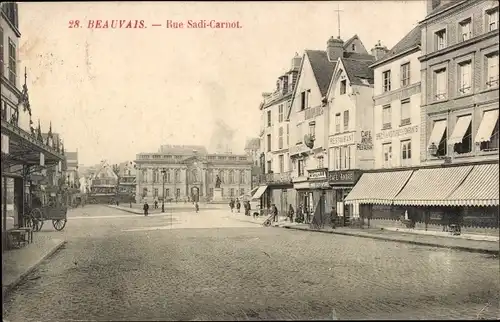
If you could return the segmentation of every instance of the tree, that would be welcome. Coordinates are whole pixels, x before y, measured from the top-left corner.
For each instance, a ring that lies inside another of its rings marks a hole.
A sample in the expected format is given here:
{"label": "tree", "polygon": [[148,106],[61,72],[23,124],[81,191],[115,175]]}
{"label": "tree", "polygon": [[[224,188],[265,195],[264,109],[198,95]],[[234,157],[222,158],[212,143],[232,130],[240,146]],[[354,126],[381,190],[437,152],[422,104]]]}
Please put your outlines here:
{"label": "tree", "polygon": [[118,198],[119,192],[120,176],[120,168],[118,164],[114,164],[112,167],[112,169],[116,176],[117,176],[116,187],[115,193],[117,198]]}

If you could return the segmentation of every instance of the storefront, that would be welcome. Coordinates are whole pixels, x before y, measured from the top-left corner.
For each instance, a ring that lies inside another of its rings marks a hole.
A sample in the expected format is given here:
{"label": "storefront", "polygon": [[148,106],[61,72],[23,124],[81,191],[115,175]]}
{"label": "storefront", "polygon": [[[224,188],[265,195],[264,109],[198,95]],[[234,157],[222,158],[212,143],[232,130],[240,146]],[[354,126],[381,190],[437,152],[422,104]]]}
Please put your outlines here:
{"label": "storefront", "polygon": [[331,189],[327,195],[327,205],[329,210],[334,207],[339,217],[343,217],[343,221],[345,224],[349,224],[351,218],[359,216],[359,211],[354,211],[352,205],[347,204],[344,202],[346,197],[351,191],[361,176],[361,170],[344,170],[342,171],[330,171],[328,179]]}
{"label": "storefront", "polygon": [[323,215],[327,213],[328,209],[326,202],[328,193],[330,189],[330,186],[328,180],[327,169],[314,169],[308,171],[308,179],[300,182],[294,182],[294,188],[297,192],[295,209],[301,204],[311,215],[317,212]]}

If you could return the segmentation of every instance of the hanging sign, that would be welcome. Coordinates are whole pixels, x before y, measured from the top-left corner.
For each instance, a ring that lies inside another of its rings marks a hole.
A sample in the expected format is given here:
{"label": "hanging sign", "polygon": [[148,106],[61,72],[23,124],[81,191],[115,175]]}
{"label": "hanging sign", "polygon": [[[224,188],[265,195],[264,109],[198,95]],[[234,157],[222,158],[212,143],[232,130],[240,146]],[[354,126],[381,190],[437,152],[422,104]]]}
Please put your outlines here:
{"label": "hanging sign", "polygon": [[9,136],[7,135],[1,134],[1,152],[7,154],[9,154]]}

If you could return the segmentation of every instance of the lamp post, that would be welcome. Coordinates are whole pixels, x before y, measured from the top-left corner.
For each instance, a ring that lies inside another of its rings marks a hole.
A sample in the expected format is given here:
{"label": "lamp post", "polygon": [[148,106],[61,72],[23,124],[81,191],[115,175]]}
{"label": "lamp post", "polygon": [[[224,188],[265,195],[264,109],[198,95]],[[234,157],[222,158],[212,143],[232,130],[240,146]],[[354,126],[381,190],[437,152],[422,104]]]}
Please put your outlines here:
{"label": "lamp post", "polygon": [[165,210],[164,204],[165,200],[165,178],[166,170],[164,169],[163,168],[161,172],[162,174],[162,214]]}

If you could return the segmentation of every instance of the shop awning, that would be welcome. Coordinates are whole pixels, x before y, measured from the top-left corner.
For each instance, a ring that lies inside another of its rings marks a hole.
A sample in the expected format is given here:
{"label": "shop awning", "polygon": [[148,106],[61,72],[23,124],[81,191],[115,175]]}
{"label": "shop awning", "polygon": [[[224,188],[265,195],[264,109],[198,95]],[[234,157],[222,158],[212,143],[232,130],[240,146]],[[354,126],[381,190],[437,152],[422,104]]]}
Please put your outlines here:
{"label": "shop awning", "polygon": [[433,142],[436,146],[440,146],[439,145],[447,126],[446,120],[441,120],[443,121],[438,121],[434,123],[434,126],[429,140],[428,145],[431,145]]}
{"label": "shop awning", "polygon": [[264,186],[260,186],[252,197],[252,199],[259,199],[263,194],[266,190],[268,186],[266,185]]}
{"label": "shop awning", "polygon": [[345,199],[345,203],[350,204],[356,203],[359,204],[392,204],[393,199],[401,190],[412,174],[413,170],[407,170],[405,171],[382,172],[372,173],[364,173],[351,191]]}
{"label": "shop awning", "polygon": [[474,166],[460,166],[457,167],[422,169],[416,170],[402,191],[398,194],[394,200],[394,205],[432,206],[440,206],[447,205],[447,198],[451,193],[457,189],[471,171]]}
{"label": "shop awning", "polygon": [[468,115],[466,116],[459,117],[456,123],[453,131],[452,134],[448,140],[448,145],[453,145],[459,143],[461,143],[467,130],[471,123],[472,116]]}
{"label": "shop awning", "polygon": [[487,141],[489,141],[493,133],[493,131],[498,120],[499,112],[498,108],[497,110],[492,110],[485,112],[477,133],[475,139],[475,143],[479,143]]}
{"label": "shop awning", "polygon": [[456,206],[499,206],[499,164],[495,164],[490,164],[476,165],[472,170],[463,183],[446,199],[449,205]]}

